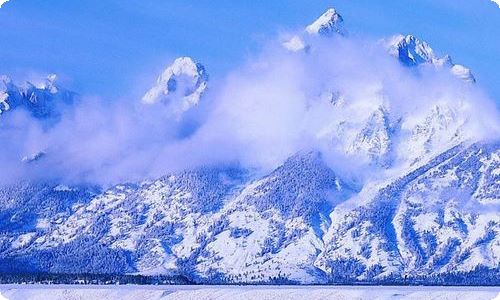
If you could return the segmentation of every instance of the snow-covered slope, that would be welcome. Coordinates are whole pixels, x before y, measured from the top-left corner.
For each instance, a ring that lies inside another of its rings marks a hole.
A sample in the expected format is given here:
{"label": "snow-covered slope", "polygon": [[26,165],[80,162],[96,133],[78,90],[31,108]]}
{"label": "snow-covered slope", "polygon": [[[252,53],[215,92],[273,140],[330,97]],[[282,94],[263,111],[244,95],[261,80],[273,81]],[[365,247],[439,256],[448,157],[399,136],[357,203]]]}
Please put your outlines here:
{"label": "snow-covered slope", "polygon": [[[23,269],[28,259],[29,269],[62,272],[71,266],[73,272],[140,272],[144,274],[183,274],[195,280],[252,282],[284,277],[298,282],[326,282],[330,280],[370,280],[398,276],[432,275],[456,271],[473,271],[478,266],[497,268],[500,261],[499,216],[500,148],[498,142],[456,146],[403,176],[366,186],[361,192],[344,182],[325,164],[318,153],[299,153],[267,176],[257,179],[238,168],[210,168],[170,175],[155,181],[132,185],[120,185],[93,196],[89,189],[29,185],[3,190],[1,252],[3,268]],[[90,250],[93,254],[92,263],[82,263]],[[39,206],[40,201],[55,204],[45,205]],[[35,197],[25,195],[29,190]]]}
{"label": "snow-covered slope", "polygon": [[499,261],[498,254],[498,232],[500,224],[498,189],[500,161],[499,156],[500,150],[498,142],[485,144],[479,143],[467,147],[457,146],[439,155],[428,163],[405,175],[389,182],[368,187],[359,194],[333,211],[331,217],[333,222],[325,239],[328,246],[318,259],[318,265],[330,272],[337,272],[329,266],[332,258],[341,261],[344,265],[348,262],[360,264],[358,276],[382,276],[388,273],[395,273],[413,276],[417,274],[427,275],[434,273],[462,270],[470,271],[479,265],[498,268]]}

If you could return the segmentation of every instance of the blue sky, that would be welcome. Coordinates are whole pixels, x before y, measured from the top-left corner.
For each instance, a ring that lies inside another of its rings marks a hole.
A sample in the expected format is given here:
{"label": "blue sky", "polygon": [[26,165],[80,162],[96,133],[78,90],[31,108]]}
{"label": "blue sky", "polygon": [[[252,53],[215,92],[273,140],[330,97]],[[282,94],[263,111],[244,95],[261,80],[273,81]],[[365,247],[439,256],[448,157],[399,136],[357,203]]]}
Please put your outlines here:
{"label": "blue sky", "polygon": [[59,73],[68,86],[82,93],[113,97],[142,92],[174,57],[185,55],[192,56],[206,65],[212,78],[221,78],[230,70],[240,65],[270,39],[276,38],[280,32],[302,28],[316,18],[328,7],[336,7],[343,16],[351,33],[377,38],[399,33],[411,33],[427,41],[440,54],[450,53],[455,62],[470,67],[485,90],[500,103],[500,8],[490,0],[412,0],[392,1],[346,0],[331,1],[283,0],[272,1],[254,0],[229,1],[135,0],[86,0],[78,1],[56,0],[11,0],[0,8],[0,73],[20,78],[30,74]]}

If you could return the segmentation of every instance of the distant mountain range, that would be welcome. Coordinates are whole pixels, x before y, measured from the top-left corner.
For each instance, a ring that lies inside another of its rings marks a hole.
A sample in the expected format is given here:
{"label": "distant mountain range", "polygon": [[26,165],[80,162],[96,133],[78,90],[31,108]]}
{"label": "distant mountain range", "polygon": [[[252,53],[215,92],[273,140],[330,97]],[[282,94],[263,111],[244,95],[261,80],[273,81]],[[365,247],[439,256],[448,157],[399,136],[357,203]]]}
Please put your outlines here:
{"label": "distant mountain range", "polygon": [[[341,91],[326,88],[317,100],[327,102],[332,114],[336,116],[321,134],[331,142],[331,148],[365,163],[382,175],[363,183],[345,177],[329,163],[324,149],[303,149],[267,174],[257,174],[237,163],[193,168],[136,183],[124,183],[108,188],[84,185],[69,186],[54,182],[23,181],[0,188],[0,272],[96,273],[181,275],[198,282],[272,282],[278,280],[301,283],[349,282],[412,278],[433,278],[457,273],[485,274],[500,285],[500,142],[497,135],[488,140],[475,135],[464,102],[437,102],[429,108],[416,106],[406,110],[396,109],[386,102],[375,103],[370,99],[353,99]],[[209,85],[209,79],[204,66],[189,57],[181,57],[165,70],[156,83],[142,98],[143,105],[166,105],[172,118],[177,119],[201,102]],[[23,109],[44,122],[56,122],[64,110],[55,107],[71,106],[78,95],[58,87],[52,74],[43,84],[18,86],[5,76],[0,83],[0,119],[12,110]],[[454,63],[449,56],[439,58],[428,44],[410,35],[399,35],[380,41],[389,55],[414,72],[427,68],[448,70],[466,85],[475,84],[475,78],[468,68]],[[317,20],[282,44],[293,55],[306,55],[315,49],[309,39],[350,39],[339,12],[330,8]],[[37,152],[26,161],[43,159],[44,152]]]}

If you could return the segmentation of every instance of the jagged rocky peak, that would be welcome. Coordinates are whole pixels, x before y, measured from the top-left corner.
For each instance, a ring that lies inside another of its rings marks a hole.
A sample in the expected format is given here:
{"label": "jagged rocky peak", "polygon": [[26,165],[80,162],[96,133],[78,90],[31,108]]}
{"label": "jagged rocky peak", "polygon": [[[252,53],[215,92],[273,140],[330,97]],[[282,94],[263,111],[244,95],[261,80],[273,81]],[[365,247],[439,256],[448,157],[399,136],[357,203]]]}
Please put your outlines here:
{"label": "jagged rocky peak", "polygon": [[412,35],[397,35],[390,38],[387,45],[389,49],[389,53],[394,56],[399,58],[400,61],[406,65],[411,66],[418,65],[424,63],[435,63],[436,57],[432,48],[425,42],[421,41]]}
{"label": "jagged rocky peak", "polygon": [[[327,37],[335,35],[347,36],[347,32],[343,25],[343,18],[334,8],[330,8],[316,20],[305,28],[305,32],[310,35],[318,35]],[[288,40],[282,43],[283,47],[292,52],[307,51],[310,49],[310,45],[306,43],[305,38],[302,33],[297,35],[295,35]]]}
{"label": "jagged rocky peak", "polygon": [[308,26],[306,27],[306,31],[310,34],[314,35],[317,34],[326,36],[334,34],[339,34],[343,36],[347,34],[347,32],[344,27],[343,22],[343,18],[334,8],[330,8],[322,15],[318,19]]}
{"label": "jagged rocky peak", "polygon": [[391,55],[397,58],[405,65],[411,67],[422,65],[432,65],[440,68],[444,67],[449,68],[451,73],[462,80],[469,82],[476,82],[471,70],[461,65],[454,64],[450,56],[446,55],[443,57],[438,57],[428,43],[419,39],[412,35],[395,35],[384,42]]}
{"label": "jagged rocky peak", "polygon": [[19,85],[15,84],[10,77],[3,75],[0,78],[0,114],[14,109],[18,107],[22,107],[30,112],[35,118],[44,119],[60,116],[58,110],[61,105],[70,104],[73,102],[76,94],[72,92],[59,87],[56,83],[58,75],[50,74],[45,78],[40,79],[33,82],[27,81]]}
{"label": "jagged rocky peak", "polygon": [[179,57],[160,75],[155,85],[143,96],[142,101],[145,104],[150,104],[163,103],[171,107],[175,114],[179,114],[188,110],[199,103],[201,97],[206,90],[207,86],[208,76],[204,66],[189,57]]}

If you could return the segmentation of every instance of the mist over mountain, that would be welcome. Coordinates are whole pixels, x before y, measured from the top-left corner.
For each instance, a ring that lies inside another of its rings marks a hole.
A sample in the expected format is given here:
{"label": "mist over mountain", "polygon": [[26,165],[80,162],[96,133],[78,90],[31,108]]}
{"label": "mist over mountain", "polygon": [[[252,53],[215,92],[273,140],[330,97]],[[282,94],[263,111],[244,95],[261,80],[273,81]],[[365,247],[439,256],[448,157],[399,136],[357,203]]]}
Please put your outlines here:
{"label": "mist over mountain", "polygon": [[304,29],[270,41],[264,50],[218,83],[210,82],[209,71],[192,57],[180,57],[167,66],[141,99],[125,98],[113,101],[80,95],[60,87],[52,74],[40,83],[15,83],[3,76],[0,86],[0,205],[0,271],[20,272],[180,274],[198,282],[263,282],[278,278],[304,283],[317,283],[443,275],[459,272],[498,272],[500,265],[500,189],[499,114],[493,101],[482,91],[470,69],[453,61],[449,55],[438,55],[427,43],[411,35],[397,35],[379,40],[370,40],[350,34],[340,13],[331,8]]}
{"label": "mist over mountain", "polygon": [[[231,73],[223,82],[211,83],[206,69],[192,58],[180,58],[167,68],[142,99],[121,99],[111,101],[79,95],[80,100],[75,102],[64,99],[75,97],[49,81],[40,83],[39,88],[29,83],[16,85],[5,78],[2,90],[2,140],[4,152],[1,163],[12,167],[6,179],[12,180],[15,176],[42,179],[64,180],[75,183],[88,182],[106,185],[157,177],[172,171],[210,164],[240,162],[246,167],[268,171],[278,166],[296,152],[305,148],[320,149],[335,162],[349,162],[349,169],[358,164],[362,176],[371,168],[374,155],[391,160],[389,164],[404,163],[407,155],[421,156],[424,152],[437,153],[457,142],[450,140],[457,129],[461,131],[456,139],[462,141],[494,136],[498,129],[498,115],[494,105],[474,83],[474,78],[470,70],[453,62],[449,56],[439,58],[429,45],[412,36],[397,35],[382,41],[372,41],[347,36],[342,17],[334,10],[329,10],[302,32],[292,33],[291,40],[304,45],[301,51],[287,49],[290,41],[282,43],[271,41],[262,53]],[[380,118],[382,134],[390,145],[379,145],[380,149],[357,151],[359,147],[371,148],[371,140],[356,144],[355,138],[370,118]],[[433,114],[446,114],[450,124],[434,125],[454,128],[436,128],[432,143],[408,141],[417,127]],[[45,158],[30,166],[21,162],[22,158],[35,156],[45,152]],[[419,148],[414,151],[395,149],[409,145]],[[63,104],[72,102],[72,107],[63,109]]]}

